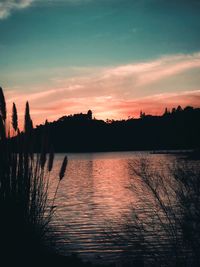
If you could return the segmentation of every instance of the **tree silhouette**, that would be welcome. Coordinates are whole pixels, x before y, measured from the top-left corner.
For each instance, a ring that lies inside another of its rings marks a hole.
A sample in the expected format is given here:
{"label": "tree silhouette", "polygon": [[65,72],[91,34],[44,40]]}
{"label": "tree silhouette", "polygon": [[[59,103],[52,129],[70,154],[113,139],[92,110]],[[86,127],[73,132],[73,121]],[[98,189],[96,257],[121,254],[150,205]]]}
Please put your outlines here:
{"label": "tree silhouette", "polygon": [[175,114],[176,112],[176,108],[172,108],[172,114]]}
{"label": "tree silhouette", "polygon": [[146,116],[145,112],[140,111],[140,118],[142,119]]}
{"label": "tree silhouette", "polygon": [[170,112],[168,110],[166,106],[163,116],[169,115]]}
{"label": "tree silhouette", "polygon": [[180,105],[178,106],[176,111],[179,112],[183,111],[182,110],[182,107]]}
{"label": "tree silhouette", "polygon": [[16,132],[18,128],[18,118],[17,111],[15,103],[13,103],[12,116],[12,124],[13,128],[15,131]]}

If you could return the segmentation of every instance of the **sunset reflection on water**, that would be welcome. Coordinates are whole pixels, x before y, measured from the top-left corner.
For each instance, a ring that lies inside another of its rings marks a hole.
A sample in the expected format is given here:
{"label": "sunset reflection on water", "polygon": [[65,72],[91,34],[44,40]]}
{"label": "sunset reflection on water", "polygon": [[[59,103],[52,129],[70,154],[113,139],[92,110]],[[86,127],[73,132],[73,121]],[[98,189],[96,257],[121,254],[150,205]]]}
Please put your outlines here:
{"label": "sunset reflection on water", "polygon": [[[61,183],[56,200],[57,209],[55,223],[59,225],[62,247],[62,253],[77,252],[81,254],[85,257],[96,258],[102,257],[108,259],[112,259],[117,252],[122,252],[125,244],[121,247],[118,245],[114,245],[112,241],[108,236],[121,231],[119,225],[124,215],[129,216],[134,205],[138,205],[137,200],[137,196],[129,189],[131,180],[134,181],[133,173],[130,168],[130,165],[134,160],[144,156],[154,163],[169,160],[175,156],[169,155],[155,155],[147,153],[131,152],[116,152],[114,153],[99,153],[77,154],[68,154],[69,160],[66,175]],[[54,177],[59,172],[59,168],[61,164],[63,155],[57,153],[54,168]],[[55,188],[56,179],[54,179],[54,186]]]}

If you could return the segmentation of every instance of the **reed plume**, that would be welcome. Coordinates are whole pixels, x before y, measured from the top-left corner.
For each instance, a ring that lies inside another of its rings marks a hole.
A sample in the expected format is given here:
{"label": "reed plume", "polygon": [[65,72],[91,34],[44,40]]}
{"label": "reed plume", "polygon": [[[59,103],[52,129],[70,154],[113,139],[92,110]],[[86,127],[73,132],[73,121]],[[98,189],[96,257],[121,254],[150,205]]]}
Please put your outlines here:
{"label": "reed plume", "polygon": [[26,104],[25,113],[24,128],[24,132],[26,133],[30,133],[31,129],[32,131],[33,126],[32,119],[31,121],[30,112],[29,103],[27,100]]}
{"label": "reed plume", "polygon": [[68,161],[68,160],[67,156],[65,156],[62,163],[59,174],[59,178],[56,189],[54,195],[51,207],[51,212],[53,213],[55,208],[57,207],[55,206],[54,205],[54,204],[57,194],[60,183],[63,178],[64,178],[67,165]]}
{"label": "reed plume", "polygon": [[5,124],[6,116],[6,104],[4,94],[2,89],[0,86],[0,114],[2,118],[2,119],[4,122]]}
{"label": "reed plume", "polygon": [[2,117],[0,114],[0,139],[3,140],[5,139],[6,135],[4,122]]}
{"label": "reed plume", "polygon": [[17,111],[15,103],[13,103],[12,114],[12,126],[15,132],[17,132],[18,128],[18,118]]}
{"label": "reed plume", "polygon": [[62,180],[65,174],[66,169],[68,161],[68,159],[66,155],[65,157],[62,164],[59,175],[59,179]]}
{"label": "reed plume", "polygon": [[51,171],[53,167],[54,157],[54,153],[52,150],[49,155],[48,168],[48,172],[52,172]]}
{"label": "reed plume", "polygon": [[44,169],[47,157],[46,159],[46,151],[44,150],[41,152],[40,159],[41,168]]}

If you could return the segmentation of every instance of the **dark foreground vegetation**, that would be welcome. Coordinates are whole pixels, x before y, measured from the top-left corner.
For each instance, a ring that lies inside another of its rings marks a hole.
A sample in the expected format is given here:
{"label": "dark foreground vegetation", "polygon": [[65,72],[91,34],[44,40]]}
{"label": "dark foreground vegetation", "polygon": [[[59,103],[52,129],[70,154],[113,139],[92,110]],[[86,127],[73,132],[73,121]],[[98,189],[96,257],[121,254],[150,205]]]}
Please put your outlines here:
{"label": "dark foreground vegetation", "polygon": [[41,152],[36,154],[33,153],[34,136],[32,134],[32,121],[30,116],[28,102],[26,105],[24,127],[25,135],[17,141],[16,145],[18,153],[13,152],[13,148],[9,140],[10,130],[15,134],[19,133],[17,111],[15,104],[13,104],[12,125],[12,129],[8,129],[7,120],[6,103],[2,89],[0,87],[0,217],[0,266],[37,266],[90,266],[89,264],[85,265],[76,257],[61,257],[57,252],[55,230],[51,223],[56,209],[55,202],[57,191],[62,180],[64,178],[67,165],[67,157],[64,157],[57,179],[57,187],[51,197],[49,194],[49,185],[51,181],[51,173],[54,162],[54,154],[52,148],[49,154],[45,151],[50,150],[48,142],[44,133],[42,143]]}
{"label": "dark foreground vegetation", "polygon": [[[0,88],[0,266],[6,267],[15,266],[51,266],[90,267],[97,267],[100,265],[95,265],[89,262],[83,262],[80,258],[75,255],[67,256],[60,255],[57,246],[57,232],[52,222],[55,215],[56,209],[55,201],[60,184],[65,175],[68,161],[67,157],[65,156],[61,165],[59,173],[57,175],[57,184],[54,192],[50,192],[50,184],[55,177],[51,174],[54,163],[54,156],[53,147],[49,140],[45,129],[39,139],[35,140],[32,121],[28,101],[26,104],[24,120],[24,131],[21,135],[18,125],[18,121],[17,108],[13,102],[12,119],[11,126],[7,122],[7,116],[6,103],[2,88]],[[20,136],[14,145],[10,140],[10,133],[15,136]],[[34,147],[37,142],[41,143],[40,149],[36,154]],[[115,265],[108,265],[111,267]]]}
{"label": "dark foreground vegetation", "polygon": [[[167,130],[169,126],[172,131],[179,130],[174,135],[175,140],[179,139],[178,148],[199,148],[198,136],[199,132],[199,109],[187,108],[183,110],[179,108],[171,113],[166,112],[162,117],[152,117],[141,115],[141,119],[116,122],[106,122],[93,120],[91,113],[62,118],[56,122],[43,125],[34,130],[27,102],[25,111],[24,132],[20,133],[18,126],[17,108],[13,103],[12,124],[12,130],[6,125],[6,104],[2,89],[0,88],[0,225],[0,266],[7,266],[65,266],[76,267],[97,266],[91,263],[82,261],[76,256],[60,256],[57,250],[55,226],[51,223],[56,210],[55,201],[58,188],[64,177],[67,165],[67,156],[63,161],[57,179],[57,186],[54,193],[50,196],[49,187],[54,160],[53,145],[59,151],[61,145],[69,145],[71,150],[78,149],[77,142],[84,151],[89,146],[88,150],[99,147],[98,140],[92,139],[95,131],[99,130],[105,139],[106,133],[117,132],[122,134],[114,138],[113,144],[117,144],[117,140],[128,134],[128,142],[122,141],[128,147],[131,132],[142,144],[142,138],[146,148],[151,144],[156,144],[153,134],[156,129],[161,129],[164,134],[158,141],[167,137]],[[152,165],[145,159],[140,159],[129,165],[130,169],[134,174],[134,178],[131,182],[130,188],[137,197],[131,215],[121,220],[121,235],[110,238],[116,242],[124,243],[126,248],[125,255],[120,263],[114,263],[108,266],[138,267],[147,266],[178,266],[187,267],[192,266],[196,267],[200,266],[200,169],[198,162],[182,160],[175,162],[167,167],[156,163]],[[150,131],[150,139],[146,140],[144,134],[138,138],[141,130]],[[60,133],[62,138],[53,139],[53,134]],[[171,144],[172,137],[169,131],[169,137],[166,144]],[[11,130],[16,137],[11,140],[9,137]],[[105,146],[104,139],[100,138],[100,144]],[[83,139],[77,134],[72,138],[75,129]],[[78,138],[75,146],[70,146]],[[105,150],[109,147],[102,146]],[[111,141],[109,133],[107,137]]]}
{"label": "dark foreground vegetation", "polygon": [[143,158],[135,161],[130,164],[130,171],[134,173],[134,178],[131,182],[130,188],[136,198],[135,205],[132,209],[132,214],[124,219],[122,223],[122,234],[119,238],[128,244],[127,261],[132,263],[132,266],[169,266],[196,267],[200,266],[200,167],[199,163],[181,159],[175,161],[168,164],[161,162],[150,163],[147,159]]}
{"label": "dark foreground vegetation", "polygon": [[127,120],[115,121],[105,121],[93,119],[91,110],[86,114],[78,114],[63,117],[51,123],[47,122],[43,125],[38,126],[34,129],[33,134],[37,142],[34,146],[36,151],[40,151],[42,144],[40,141],[44,131],[48,133],[48,137],[56,152],[79,152],[102,151],[120,151],[143,150],[195,149],[200,148],[200,108],[186,107],[183,110],[180,106],[169,111],[166,109],[162,116],[153,116],[142,113],[139,119],[132,118]]}

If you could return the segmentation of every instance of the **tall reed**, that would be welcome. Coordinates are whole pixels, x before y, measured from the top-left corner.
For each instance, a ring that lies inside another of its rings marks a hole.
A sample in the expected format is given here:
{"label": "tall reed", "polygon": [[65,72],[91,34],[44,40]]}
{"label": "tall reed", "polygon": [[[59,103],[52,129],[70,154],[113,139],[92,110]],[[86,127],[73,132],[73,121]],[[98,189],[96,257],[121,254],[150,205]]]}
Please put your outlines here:
{"label": "tall reed", "polygon": [[28,255],[40,255],[46,251],[52,240],[50,226],[55,210],[54,203],[59,185],[61,181],[64,177],[67,165],[67,158],[65,157],[59,173],[58,174],[57,187],[54,196],[53,202],[49,198],[49,187],[50,173],[52,172],[54,160],[54,153],[51,151],[48,156],[46,151],[50,151],[47,141],[48,137],[44,134],[41,153],[34,153],[34,137],[31,117],[29,111],[29,105],[27,101],[26,105],[25,122],[24,126],[25,132],[21,135],[18,129],[18,124],[17,109],[14,103],[13,107],[12,124],[14,132],[19,134],[14,137],[14,141],[8,138],[6,127],[6,104],[2,88],[0,88],[0,213],[1,217],[0,222],[0,242],[1,246],[0,251],[0,255],[14,254],[18,257],[22,258]]}

